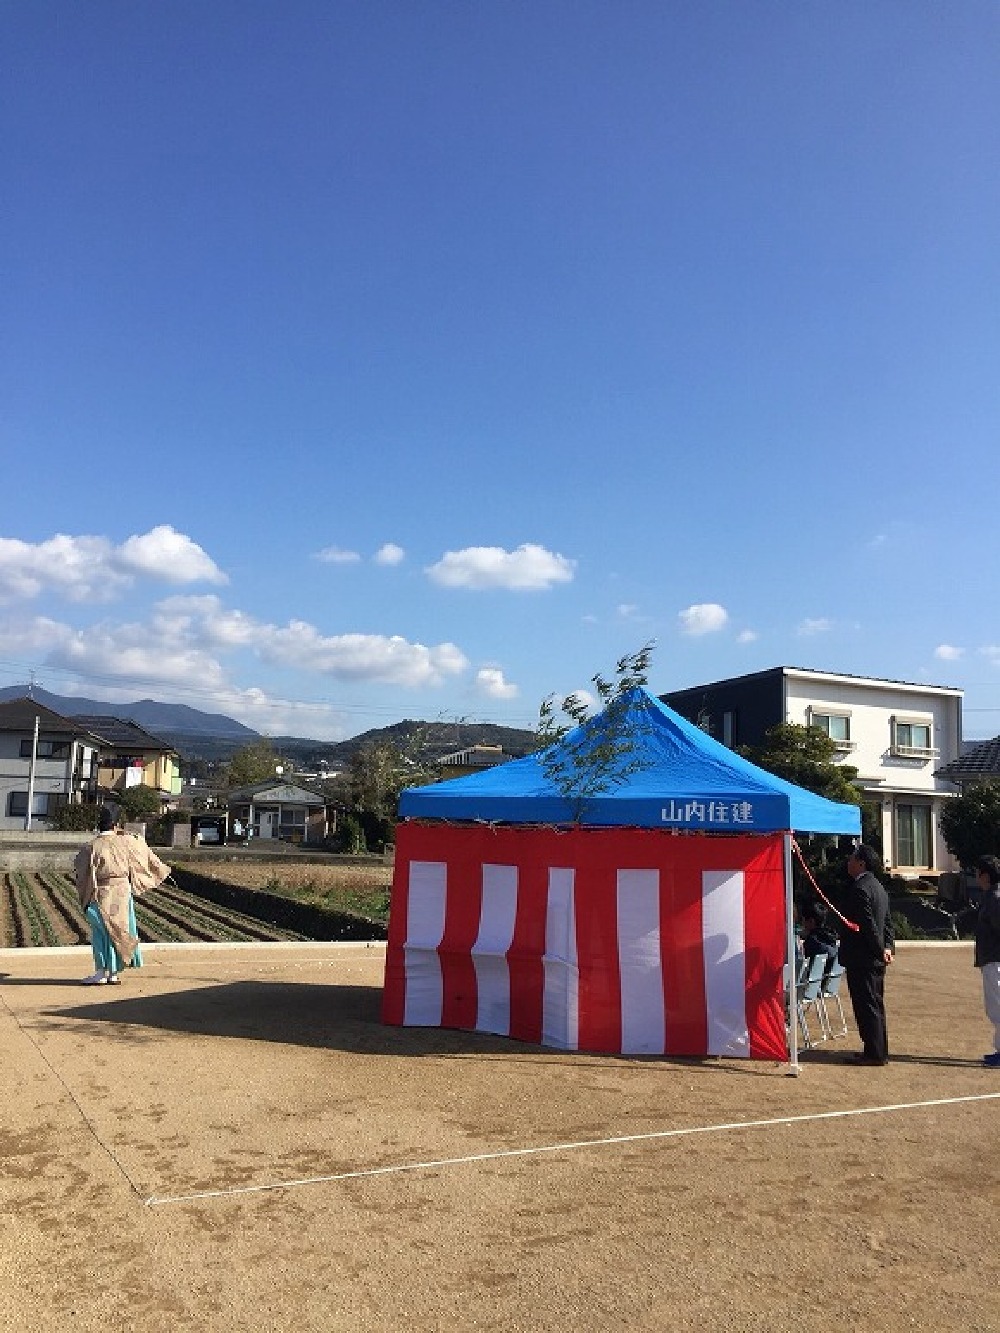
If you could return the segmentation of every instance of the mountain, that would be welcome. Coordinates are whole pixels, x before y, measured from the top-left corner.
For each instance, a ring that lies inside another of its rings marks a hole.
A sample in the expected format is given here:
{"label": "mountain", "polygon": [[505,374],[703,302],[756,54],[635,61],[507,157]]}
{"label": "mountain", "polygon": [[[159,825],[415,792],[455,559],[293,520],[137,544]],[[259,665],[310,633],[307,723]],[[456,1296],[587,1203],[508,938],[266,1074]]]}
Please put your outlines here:
{"label": "mountain", "polygon": [[511,728],[489,723],[455,722],[426,722],[414,720],[405,720],[386,727],[370,730],[340,742],[311,741],[296,737],[273,737],[270,742],[279,753],[306,768],[317,768],[321,762],[348,764],[352,756],[367,745],[388,744],[401,749],[416,744],[424,756],[432,759],[479,744],[501,746],[506,755],[520,757],[533,749],[534,733],[530,730]]}
{"label": "mountain", "polygon": [[61,715],[92,714],[129,719],[162,739],[173,741],[175,737],[207,737],[232,740],[243,745],[259,739],[259,733],[225,715],[204,712],[184,705],[163,704],[151,699],[122,703],[110,703],[79,696],[59,696],[36,686],[26,685],[0,688],[0,702],[28,696]]}
{"label": "mountain", "polygon": [[[127,703],[109,703],[79,696],[59,696],[36,686],[0,687],[0,702],[30,696],[40,704],[64,716],[92,714],[130,719],[173,747],[185,761],[227,762],[238,749],[264,739],[258,732],[225,715],[208,713],[183,705],[167,704],[148,699]],[[338,742],[283,736],[267,738],[275,751],[302,768],[315,770],[322,764],[348,765],[352,756],[366,745],[384,743],[403,748],[419,739],[420,748],[432,758],[478,744],[501,745],[505,754],[520,757],[532,748],[533,732],[486,723],[454,722],[425,722],[406,720]]]}

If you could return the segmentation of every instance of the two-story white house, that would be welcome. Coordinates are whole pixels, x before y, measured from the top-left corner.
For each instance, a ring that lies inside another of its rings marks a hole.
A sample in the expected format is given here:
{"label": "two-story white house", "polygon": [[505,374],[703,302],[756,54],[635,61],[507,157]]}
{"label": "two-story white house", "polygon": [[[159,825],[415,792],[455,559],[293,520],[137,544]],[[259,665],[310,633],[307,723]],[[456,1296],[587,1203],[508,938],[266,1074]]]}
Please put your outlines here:
{"label": "two-story white house", "polygon": [[773,668],[661,695],[668,705],[730,747],[762,745],[768,728],[783,722],[818,727],[833,739],[839,760],[859,771],[856,781],[880,828],[883,854],[888,869],[905,876],[956,870],[957,866],[940,834],[940,814],[944,804],[958,794],[955,785],[938,772],[960,755],[963,692],[958,689],[788,667]]}

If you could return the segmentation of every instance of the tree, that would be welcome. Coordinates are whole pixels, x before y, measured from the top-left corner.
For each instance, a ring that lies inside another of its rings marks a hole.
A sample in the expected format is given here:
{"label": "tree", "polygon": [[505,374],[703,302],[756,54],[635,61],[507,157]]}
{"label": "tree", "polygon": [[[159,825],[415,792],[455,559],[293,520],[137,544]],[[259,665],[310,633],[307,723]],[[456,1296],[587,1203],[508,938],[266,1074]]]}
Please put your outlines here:
{"label": "tree", "polygon": [[[834,762],[837,751],[834,742],[820,729],[793,723],[780,723],[769,729],[761,746],[738,748],[742,756],[769,772],[829,800],[861,806],[865,839],[881,851],[875,820],[865,812],[861,790],[855,785],[858,769]],[[840,866],[833,870],[827,865],[830,848],[836,846],[836,840],[825,835],[800,842],[804,860],[817,881],[831,887],[840,873]]]}
{"label": "tree", "polygon": [[984,781],[967,785],[960,796],[946,803],[940,817],[940,827],[947,846],[964,868],[972,867],[981,855],[1000,855],[1000,784]]}
{"label": "tree", "polygon": [[861,793],[855,784],[858,770],[851,766],[833,762],[837,751],[834,742],[820,729],[793,723],[781,723],[766,732],[764,744],[758,747],[740,747],[739,754],[779,777],[833,801],[861,805]]}
{"label": "tree", "polygon": [[609,681],[597,673],[592,678],[602,709],[596,716],[590,716],[588,701],[576,692],[567,696],[557,706],[555,696],[549,696],[541,703],[535,741],[543,771],[571,806],[574,822],[579,822],[590,799],[625,782],[632,775],[649,765],[637,752],[637,744],[646,729],[629,707],[629,692],[646,684],[654,644],[650,641],[637,651],[622,657],[616,664],[616,680]]}
{"label": "tree", "polygon": [[417,731],[401,744],[379,741],[366,744],[352,755],[350,764],[349,797],[352,812],[357,818],[363,839],[368,847],[380,850],[392,842],[399,798],[404,787],[424,784],[435,776],[424,757],[424,739],[422,731]]}
{"label": "tree", "polygon": [[264,739],[244,746],[235,752],[226,768],[225,778],[227,787],[249,786],[273,778],[282,761],[269,740]]}
{"label": "tree", "polygon": [[125,819],[131,822],[143,822],[157,817],[161,814],[163,802],[159,792],[144,783],[124,789],[121,793],[115,793],[115,800],[120,806]]}

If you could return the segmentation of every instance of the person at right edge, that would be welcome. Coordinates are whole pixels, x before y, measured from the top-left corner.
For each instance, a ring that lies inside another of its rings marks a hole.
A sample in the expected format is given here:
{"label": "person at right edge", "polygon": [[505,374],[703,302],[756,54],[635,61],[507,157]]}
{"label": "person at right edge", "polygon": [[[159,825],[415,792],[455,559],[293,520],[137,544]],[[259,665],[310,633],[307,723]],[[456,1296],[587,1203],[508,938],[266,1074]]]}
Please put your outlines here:
{"label": "person at right edge", "polygon": [[889,1054],[884,997],[885,970],[892,963],[895,942],[891,919],[888,894],[874,872],[881,868],[878,854],[867,844],[859,844],[853,850],[845,863],[850,884],[842,893],[839,906],[844,918],[858,927],[855,931],[848,923],[840,926],[839,958],[846,971],[846,979],[856,1023],[864,1049],[850,1058],[856,1063],[879,1066],[888,1064]]}
{"label": "person at right edge", "polygon": [[985,1013],[993,1028],[994,1050],[983,1057],[983,1065],[990,1068],[1000,1068],[1000,859],[992,855],[983,855],[977,862],[977,879],[981,894],[980,901],[958,915],[955,922],[961,930],[975,924],[975,942],[974,965],[981,970]]}

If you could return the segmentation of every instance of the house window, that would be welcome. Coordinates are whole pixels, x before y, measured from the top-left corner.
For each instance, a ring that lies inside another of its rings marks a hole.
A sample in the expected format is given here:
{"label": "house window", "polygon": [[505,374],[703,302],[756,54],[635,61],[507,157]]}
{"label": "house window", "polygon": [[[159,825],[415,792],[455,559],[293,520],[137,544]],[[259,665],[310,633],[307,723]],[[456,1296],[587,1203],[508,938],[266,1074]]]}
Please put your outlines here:
{"label": "house window", "polygon": [[929,806],[897,803],[895,810],[896,865],[911,867],[929,867],[933,865],[931,846],[931,812]]}
{"label": "house window", "polygon": [[[34,793],[32,801],[32,816],[45,818],[54,813],[60,803],[60,793]],[[11,791],[8,797],[7,817],[25,817],[28,812],[28,791]]]}
{"label": "house window", "polygon": [[904,757],[931,758],[936,752],[932,747],[932,725],[930,721],[904,718],[892,718],[891,723],[891,748],[893,753]]}
{"label": "house window", "polygon": [[303,833],[306,826],[306,807],[294,807],[282,806],[280,813],[280,833],[282,837],[288,837],[295,833]]}
{"label": "house window", "polygon": [[[39,739],[37,743],[36,757],[40,760],[68,760],[70,753],[70,742]],[[32,740],[23,738],[20,742],[20,758],[30,758],[32,754]]]}
{"label": "house window", "polygon": [[854,748],[850,733],[850,715],[845,713],[823,712],[810,708],[808,715],[808,725],[822,732],[832,741],[838,750],[849,750]]}

